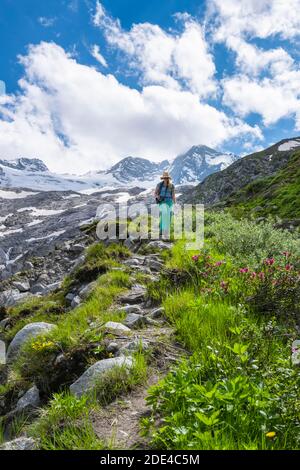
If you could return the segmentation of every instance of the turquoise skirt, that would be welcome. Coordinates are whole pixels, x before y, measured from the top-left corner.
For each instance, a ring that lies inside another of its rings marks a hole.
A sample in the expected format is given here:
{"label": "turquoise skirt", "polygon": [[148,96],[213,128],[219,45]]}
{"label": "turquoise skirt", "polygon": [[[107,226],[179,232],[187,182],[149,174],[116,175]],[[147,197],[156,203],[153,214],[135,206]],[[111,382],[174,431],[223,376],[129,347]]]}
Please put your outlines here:
{"label": "turquoise skirt", "polygon": [[168,200],[163,202],[162,201],[159,205],[160,213],[160,233],[164,233],[169,234],[170,232],[171,223],[173,214],[173,206],[174,204],[172,200]]}

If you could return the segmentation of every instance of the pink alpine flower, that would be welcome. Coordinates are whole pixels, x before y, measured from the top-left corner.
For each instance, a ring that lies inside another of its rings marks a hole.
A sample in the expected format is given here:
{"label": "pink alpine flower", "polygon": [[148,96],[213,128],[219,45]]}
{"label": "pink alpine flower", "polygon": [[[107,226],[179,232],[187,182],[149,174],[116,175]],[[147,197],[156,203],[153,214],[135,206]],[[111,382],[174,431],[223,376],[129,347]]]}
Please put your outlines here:
{"label": "pink alpine flower", "polygon": [[289,264],[288,263],[285,267],[285,270],[288,271],[292,270],[293,269],[293,265]]}
{"label": "pink alpine flower", "polygon": [[218,267],[224,264],[226,262],[224,261],[219,261],[215,263],[215,266]]}
{"label": "pink alpine flower", "polygon": [[264,280],[265,276],[266,275],[262,272],[261,271],[258,275],[258,276],[260,280]]}
{"label": "pink alpine flower", "polygon": [[220,286],[224,291],[226,293],[228,291],[229,283],[225,281],[221,281]]}
{"label": "pink alpine flower", "polygon": [[251,278],[254,279],[257,277],[257,273],[256,272],[252,272],[251,274]]}
{"label": "pink alpine flower", "polygon": [[283,255],[287,258],[288,257],[292,254],[291,253],[287,251],[283,251],[282,254]]}
{"label": "pink alpine flower", "polygon": [[200,256],[200,255],[201,254],[192,256],[192,260],[195,261],[195,262],[199,260]]}
{"label": "pink alpine flower", "polygon": [[242,268],[238,271],[243,274],[244,274],[249,272],[249,268],[245,267],[246,268]]}
{"label": "pink alpine flower", "polygon": [[265,264],[270,266],[274,264],[275,263],[275,259],[273,258],[269,258],[265,260]]}

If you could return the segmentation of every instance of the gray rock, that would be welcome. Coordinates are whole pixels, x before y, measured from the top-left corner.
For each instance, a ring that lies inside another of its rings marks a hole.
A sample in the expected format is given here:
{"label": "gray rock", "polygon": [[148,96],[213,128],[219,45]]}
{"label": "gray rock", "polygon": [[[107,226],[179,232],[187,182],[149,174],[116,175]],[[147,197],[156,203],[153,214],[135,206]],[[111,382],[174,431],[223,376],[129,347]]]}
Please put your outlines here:
{"label": "gray rock", "polygon": [[64,362],[66,360],[66,356],[62,353],[60,354],[59,354],[56,358],[54,362],[54,366],[57,366]]}
{"label": "gray rock", "polygon": [[15,281],[12,283],[13,287],[14,287],[20,291],[21,292],[28,292],[30,289],[30,285],[28,281],[27,280],[25,281]]}
{"label": "gray rock", "polygon": [[88,284],[89,285],[84,286],[80,289],[78,294],[81,299],[86,299],[92,293],[95,288],[98,282],[94,281]]}
{"label": "gray rock", "polygon": [[153,319],[161,318],[164,314],[165,313],[165,309],[162,307],[155,309],[151,312],[150,311],[149,317]]}
{"label": "gray rock", "polygon": [[123,264],[130,267],[137,267],[142,265],[144,261],[144,257],[140,257],[142,258],[133,258],[126,260]]}
{"label": "gray rock", "polygon": [[112,353],[116,353],[119,349],[119,347],[118,343],[114,342],[112,342],[108,344],[107,349],[106,347],[107,352]]}
{"label": "gray rock", "polygon": [[46,286],[40,283],[37,283],[33,285],[30,290],[32,294],[44,294],[46,291]]}
{"label": "gray rock", "polygon": [[110,333],[119,335],[132,333],[130,332],[132,331],[128,327],[121,323],[109,321],[104,326],[105,330]]}
{"label": "gray rock", "polygon": [[29,271],[34,269],[34,265],[29,261],[27,261],[25,262],[23,267],[25,271]]}
{"label": "gray rock", "polygon": [[145,300],[146,293],[146,289],[142,286],[137,285],[132,288],[130,292],[124,294],[119,297],[119,300],[121,303],[134,304],[141,302]]}
{"label": "gray rock", "polygon": [[300,366],[300,340],[295,340],[292,345],[292,357],[291,355],[292,364],[295,366]]}
{"label": "gray rock", "polygon": [[69,251],[73,253],[79,254],[83,252],[85,250],[85,246],[81,244],[74,244],[69,247]]}
{"label": "gray rock", "polygon": [[128,305],[119,309],[120,312],[125,312],[126,314],[133,313],[142,314],[143,310],[142,309],[139,305]]}
{"label": "gray rock", "polygon": [[8,442],[6,442],[0,446],[0,450],[8,450],[6,451],[15,450],[23,451],[26,450],[33,450],[38,449],[38,441],[31,438],[24,437],[20,437],[18,438]]}
{"label": "gray rock", "polygon": [[139,328],[143,326],[147,323],[147,318],[139,314],[133,313],[129,313],[131,314],[128,314],[124,322],[124,323],[127,327],[131,329],[135,329]]}
{"label": "gray rock", "polygon": [[35,385],[29,389],[18,401],[16,407],[17,411],[23,411],[34,408],[38,408],[40,404],[40,397],[38,388]]}
{"label": "gray rock", "polygon": [[20,330],[15,336],[8,347],[7,352],[6,361],[9,363],[16,359],[21,349],[28,340],[42,334],[46,334],[56,328],[56,325],[48,323],[42,322],[38,322],[36,323],[32,323],[27,325]]}
{"label": "gray rock", "polygon": [[105,378],[105,374],[110,370],[116,367],[124,367],[128,370],[132,368],[133,364],[132,357],[119,357],[101,360],[94,364],[88,369],[87,369],[79,379],[70,386],[70,392],[78,398],[93,391],[97,383],[101,378]]}
{"label": "gray rock", "polygon": [[129,237],[124,241],[124,246],[131,250],[134,249],[137,243],[137,241]]}
{"label": "gray rock", "polygon": [[7,254],[6,254],[4,250],[0,247],[0,264],[3,264],[5,266],[8,260]]}
{"label": "gray rock", "polygon": [[119,355],[124,355],[129,354],[133,352],[140,351],[145,351],[149,349],[149,342],[143,339],[136,339],[126,344],[119,349],[118,354]]}
{"label": "gray rock", "polygon": [[162,267],[163,267],[163,263],[152,257],[147,257],[145,260],[144,264],[150,268],[151,270],[156,271],[161,271]]}
{"label": "gray rock", "polygon": [[45,284],[47,284],[49,281],[49,277],[47,273],[42,273],[38,278],[38,283]]}
{"label": "gray rock", "polygon": [[0,306],[8,307],[16,304],[21,301],[29,295],[26,291],[26,293],[20,293],[19,290],[15,289],[11,289],[9,290],[3,291],[0,295]]}
{"label": "gray rock", "polygon": [[9,324],[10,320],[10,318],[8,317],[0,321],[0,328],[1,328],[5,329],[8,324]]}
{"label": "gray rock", "polygon": [[66,301],[70,302],[71,303],[75,296],[76,295],[72,293],[68,293],[65,297]]}
{"label": "gray rock", "polygon": [[167,249],[171,249],[173,245],[172,243],[169,243],[158,240],[154,240],[156,241],[151,241],[148,245],[147,243],[147,248],[162,249],[160,250]]}
{"label": "gray rock", "polygon": [[56,290],[60,288],[62,284],[61,282],[57,281],[57,282],[50,284],[45,287],[45,293],[47,294]]}
{"label": "gray rock", "polygon": [[79,296],[75,296],[72,301],[71,303],[71,307],[74,308],[78,307],[81,303],[82,300],[81,299]]}
{"label": "gray rock", "polygon": [[73,272],[81,265],[85,262],[85,255],[82,255],[78,258],[77,259],[74,263],[70,272],[72,273]]}

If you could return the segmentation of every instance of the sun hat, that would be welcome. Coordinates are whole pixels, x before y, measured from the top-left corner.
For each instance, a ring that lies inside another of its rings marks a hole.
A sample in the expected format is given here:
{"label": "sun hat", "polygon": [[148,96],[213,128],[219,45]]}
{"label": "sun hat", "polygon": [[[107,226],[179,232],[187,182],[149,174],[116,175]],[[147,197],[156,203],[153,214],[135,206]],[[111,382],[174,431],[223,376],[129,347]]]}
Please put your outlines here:
{"label": "sun hat", "polygon": [[163,180],[163,179],[167,179],[171,180],[171,176],[170,176],[168,171],[164,171],[162,176],[159,178]]}

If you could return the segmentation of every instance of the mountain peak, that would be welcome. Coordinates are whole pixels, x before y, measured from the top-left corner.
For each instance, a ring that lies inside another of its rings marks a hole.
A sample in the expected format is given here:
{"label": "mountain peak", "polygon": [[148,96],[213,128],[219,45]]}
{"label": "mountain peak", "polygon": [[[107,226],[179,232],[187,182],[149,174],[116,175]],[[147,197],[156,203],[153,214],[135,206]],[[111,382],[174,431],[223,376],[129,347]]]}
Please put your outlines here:
{"label": "mountain peak", "polygon": [[203,181],[208,176],[212,173],[223,170],[239,158],[239,157],[233,154],[222,153],[205,145],[194,145],[187,152],[176,157],[169,170],[175,183],[178,184],[195,183]]}
{"label": "mountain peak", "polygon": [[41,160],[37,158],[30,158],[23,157],[13,160],[0,160],[0,165],[10,168],[18,170],[24,170],[34,172],[47,172],[49,171],[47,167],[42,160]]}

